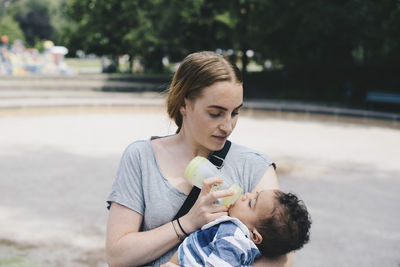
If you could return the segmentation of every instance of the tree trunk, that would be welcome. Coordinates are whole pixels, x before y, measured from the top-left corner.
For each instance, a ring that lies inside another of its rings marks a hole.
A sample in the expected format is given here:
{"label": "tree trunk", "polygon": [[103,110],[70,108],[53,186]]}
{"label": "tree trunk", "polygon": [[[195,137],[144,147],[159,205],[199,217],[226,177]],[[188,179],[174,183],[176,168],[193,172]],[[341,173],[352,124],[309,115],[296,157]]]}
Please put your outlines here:
{"label": "tree trunk", "polygon": [[131,75],[133,71],[133,56],[131,55],[129,55],[129,64],[128,71]]}
{"label": "tree trunk", "polygon": [[248,20],[249,6],[248,1],[244,1],[241,5],[240,12],[240,24],[241,32],[240,45],[242,53],[242,59],[241,57],[242,65],[242,71],[243,79],[245,79],[247,72],[247,70],[248,58],[246,53],[248,49]]}
{"label": "tree trunk", "polygon": [[242,49],[242,59],[241,57],[242,65],[242,70],[243,80],[246,75],[247,73],[248,58],[246,53],[247,49],[248,48],[244,47]]}

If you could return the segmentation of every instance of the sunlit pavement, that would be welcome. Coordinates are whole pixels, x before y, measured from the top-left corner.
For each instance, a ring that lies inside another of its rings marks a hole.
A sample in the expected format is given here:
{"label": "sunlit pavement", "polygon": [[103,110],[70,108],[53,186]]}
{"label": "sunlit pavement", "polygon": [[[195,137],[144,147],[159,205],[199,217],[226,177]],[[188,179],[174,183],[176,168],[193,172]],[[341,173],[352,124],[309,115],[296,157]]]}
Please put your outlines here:
{"label": "sunlit pavement", "polygon": [[[162,97],[129,94],[99,95],[88,93],[85,97],[67,96],[58,93],[51,97],[40,97],[36,94],[25,99],[27,103],[36,97],[40,105],[22,104],[23,97],[13,97],[21,106],[3,106],[0,112],[0,265],[25,266],[106,266],[104,259],[104,241],[107,213],[105,200],[113,182],[120,157],[125,147],[134,140],[148,138],[152,135],[174,134],[175,126],[165,115]],[[277,163],[282,190],[295,192],[305,201],[312,215],[313,223],[310,243],[295,254],[295,266],[400,266],[400,212],[400,163],[400,128],[397,122],[387,122],[364,119],[342,119],[336,116],[320,116],[273,112],[244,111],[230,140],[266,153]],[[63,104],[54,104],[54,99],[63,99]],[[70,100],[79,102],[67,105]]]}

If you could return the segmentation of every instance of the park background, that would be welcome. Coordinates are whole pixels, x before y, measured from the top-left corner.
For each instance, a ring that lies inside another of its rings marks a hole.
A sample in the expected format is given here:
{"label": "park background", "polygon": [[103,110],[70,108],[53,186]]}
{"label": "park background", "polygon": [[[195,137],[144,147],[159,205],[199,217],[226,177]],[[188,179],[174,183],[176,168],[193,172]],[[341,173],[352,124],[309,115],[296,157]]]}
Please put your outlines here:
{"label": "park background", "polygon": [[[244,76],[245,98],[243,113],[231,140],[266,153],[276,162],[282,189],[298,193],[305,201],[311,212],[313,223],[310,244],[295,254],[295,266],[399,266],[400,234],[399,160],[400,142],[399,122],[400,114],[400,2],[396,0],[301,1],[255,0],[214,1],[112,0],[0,0],[0,36],[7,36],[7,42],[2,41],[1,64],[5,64],[5,53],[14,57],[13,44],[18,43],[19,50],[44,60],[37,63],[26,61],[0,76],[0,266],[104,266],[104,239],[107,214],[104,201],[110,190],[123,149],[134,140],[175,133],[175,126],[165,115],[165,90],[180,61],[189,53],[200,50],[212,50],[230,58],[241,68]],[[48,55],[48,46],[65,47],[69,51],[51,67],[43,63]]]}
{"label": "park background", "polygon": [[[245,97],[307,101],[339,106],[399,111],[398,104],[390,105],[399,94],[400,42],[400,4],[398,0],[364,1],[351,0],[339,1],[260,1],[252,0],[218,1],[193,0],[177,1],[152,0],[148,1],[42,0],[2,0],[0,8],[0,34],[9,36],[10,46],[16,40],[22,40],[26,46],[43,51],[45,40],[52,40],[55,44],[69,48],[68,58],[83,58],[102,57],[103,72],[144,73],[169,77],[175,66],[188,53],[200,50],[212,50],[228,56],[242,68],[245,80]],[[385,102],[374,101],[375,92],[387,93]],[[75,59],[70,64],[76,65]]]}

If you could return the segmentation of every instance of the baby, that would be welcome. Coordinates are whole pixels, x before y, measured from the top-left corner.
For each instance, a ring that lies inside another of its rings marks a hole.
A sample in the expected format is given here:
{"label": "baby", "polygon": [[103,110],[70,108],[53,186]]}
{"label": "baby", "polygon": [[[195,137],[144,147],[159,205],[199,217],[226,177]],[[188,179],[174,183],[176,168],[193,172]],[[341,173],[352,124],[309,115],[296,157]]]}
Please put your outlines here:
{"label": "baby", "polygon": [[278,190],[266,190],[256,193],[247,193],[239,198],[234,205],[230,207],[228,212],[229,216],[223,216],[205,225],[199,230],[194,232],[187,237],[179,247],[177,253],[171,258],[171,262],[184,266],[251,266],[256,258],[261,255],[275,257],[299,249],[308,242],[311,223],[310,217],[304,203],[291,193],[284,193]]}

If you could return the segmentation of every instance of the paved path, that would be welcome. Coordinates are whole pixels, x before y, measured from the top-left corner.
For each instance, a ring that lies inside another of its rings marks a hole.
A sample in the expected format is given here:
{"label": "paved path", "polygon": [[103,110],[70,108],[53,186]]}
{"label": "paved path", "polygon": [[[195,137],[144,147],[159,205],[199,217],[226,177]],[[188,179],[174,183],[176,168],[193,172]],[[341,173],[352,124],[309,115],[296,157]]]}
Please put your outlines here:
{"label": "paved path", "polygon": [[[104,201],[111,187],[122,151],[133,140],[148,138],[152,135],[162,135],[174,133],[175,127],[166,117],[160,100],[135,107],[134,101],[153,101],[153,97],[132,95],[132,103],[122,105],[71,105],[44,105],[40,107],[4,108],[0,110],[0,266],[104,266],[104,239],[107,214]],[[296,266],[400,266],[400,212],[400,166],[398,162],[400,147],[400,132],[398,122],[363,119],[353,120],[327,116],[321,117],[308,114],[244,111],[231,140],[267,153],[277,164],[281,186],[283,190],[296,192],[303,198],[310,210],[313,221],[311,242],[295,254]],[[117,96],[89,94],[86,98],[103,100]],[[59,95],[54,97],[68,99],[72,96]],[[39,95],[35,94],[26,99],[32,99]],[[121,99],[130,98],[124,94]]]}

